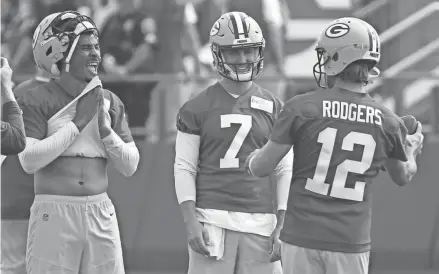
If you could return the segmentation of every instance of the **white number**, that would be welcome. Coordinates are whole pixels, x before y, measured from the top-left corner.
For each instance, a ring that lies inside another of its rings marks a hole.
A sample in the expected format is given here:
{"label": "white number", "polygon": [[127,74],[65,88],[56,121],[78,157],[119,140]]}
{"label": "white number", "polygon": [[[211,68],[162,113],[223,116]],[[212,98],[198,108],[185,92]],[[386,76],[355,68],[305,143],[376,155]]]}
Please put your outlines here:
{"label": "white number", "polygon": [[[355,144],[362,145],[364,146],[363,156],[360,162],[350,160],[346,160],[337,166],[331,191],[329,196],[348,200],[359,201],[363,201],[364,196],[365,182],[361,181],[356,181],[354,188],[346,188],[345,186],[348,172],[362,174],[368,170],[371,166],[376,147],[376,143],[372,135],[358,132],[351,132],[343,138],[342,149],[348,151],[353,151]],[[315,173],[312,179],[308,178],[305,187],[306,189],[319,194],[328,195],[329,185],[325,182],[336,139],[337,129],[331,128],[327,128],[318,135],[318,142],[322,144],[321,150],[317,164]]]}
{"label": "white number", "polygon": [[252,116],[239,114],[229,114],[225,115],[221,115],[220,120],[221,118],[221,128],[226,128],[231,127],[231,124],[241,124],[241,125],[231,143],[231,144],[224,157],[220,159],[220,168],[239,168],[239,158],[236,157],[240,149],[252,126]]}

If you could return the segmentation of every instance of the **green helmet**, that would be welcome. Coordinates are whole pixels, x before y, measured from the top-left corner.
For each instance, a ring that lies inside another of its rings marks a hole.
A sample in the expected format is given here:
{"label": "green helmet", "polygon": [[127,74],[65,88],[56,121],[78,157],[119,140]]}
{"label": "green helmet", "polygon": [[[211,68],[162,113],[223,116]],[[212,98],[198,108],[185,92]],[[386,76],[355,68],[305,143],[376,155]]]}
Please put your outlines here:
{"label": "green helmet", "polygon": [[346,17],[335,20],[324,30],[318,39],[316,49],[318,62],[313,66],[313,71],[316,82],[320,86],[321,79],[324,74],[331,76],[336,75],[343,71],[349,64],[359,60],[369,60],[372,65],[371,69],[373,68],[379,73],[375,66],[379,62],[381,49],[379,36],[374,28],[365,21],[355,18]]}
{"label": "green helmet", "polygon": [[[211,51],[213,56],[213,64],[220,74],[225,77],[232,80],[242,82],[252,81],[262,72],[263,66],[263,55],[265,47],[265,41],[261,29],[255,20],[243,12],[229,12],[222,15],[214,24],[210,32]],[[225,62],[222,54],[222,50],[227,49],[241,49],[244,48],[258,48],[258,57],[256,61],[239,64],[233,64]],[[251,63],[251,69],[247,72],[243,73],[239,72],[237,66],[250,65]]]}

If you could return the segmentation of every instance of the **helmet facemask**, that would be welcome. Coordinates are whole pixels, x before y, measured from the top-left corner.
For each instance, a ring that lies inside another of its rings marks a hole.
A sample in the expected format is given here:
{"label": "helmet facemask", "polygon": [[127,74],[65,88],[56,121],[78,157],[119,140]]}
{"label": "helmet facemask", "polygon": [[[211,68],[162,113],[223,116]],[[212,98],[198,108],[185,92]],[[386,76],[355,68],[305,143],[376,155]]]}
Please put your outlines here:
{"label": "helmet facemask", "polygon": [[[329,61],[329,57],[327,53],[324,49],[320,48],[316,49],[317,58],[317,62],[313,67],[313,75],[316,82],[318,86],[322,88],[326,88],[328,87],[327,78],[326,72],[324,71],[324,67]],[[324,80],[325,84],[322,84],[322,80]]]}
{"label": "helmet facemask", "polygon": [[[252,81],[258,77],[262,71],[263,67],[263,59],[264,45],[262,41],[262,43],[255,43],[248,45],[241,45],[221,46],[213,43],[211,47],[212,54],[214,59],[213,64],[217,69],[220,74],[224,77],[234,81],[241,82],[247,82]],[[242,63],[234,63],[226,62],[223,55],[224,50],[239,49],[244,49],[246,48],[257,48],[257,57],[255,61],[251,61]],[[239,67],[248,65],[249,70],[243,73],[239,71]]]}

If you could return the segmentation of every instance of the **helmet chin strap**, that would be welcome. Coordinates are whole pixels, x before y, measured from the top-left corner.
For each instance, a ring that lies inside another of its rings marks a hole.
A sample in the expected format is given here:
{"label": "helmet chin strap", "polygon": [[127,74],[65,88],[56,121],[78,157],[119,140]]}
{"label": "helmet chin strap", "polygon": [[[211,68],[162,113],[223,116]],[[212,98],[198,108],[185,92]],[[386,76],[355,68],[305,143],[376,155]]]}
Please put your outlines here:
{"label": "helmet chin strap", "polygon": [[77,35],[74,40],[71,47],[69,52],[68,55],[65,60],[66,66],[65,68],[66,72],[69,72],[70,66],[70,62],[72,55],[79,40],[80,35]]}
{"label": "helmet chin strap", "polygon": [[81,22],[79,23],[78,23],[73,33],[76,35],[69,52],[68,55],[65,60],[66,66],[66,72],[69,72],[70,66],[70,60],[78,42],[81,34],[82,33],[87,30],[90,29],[94,29],[95,27],[94,25],[89,22]]}

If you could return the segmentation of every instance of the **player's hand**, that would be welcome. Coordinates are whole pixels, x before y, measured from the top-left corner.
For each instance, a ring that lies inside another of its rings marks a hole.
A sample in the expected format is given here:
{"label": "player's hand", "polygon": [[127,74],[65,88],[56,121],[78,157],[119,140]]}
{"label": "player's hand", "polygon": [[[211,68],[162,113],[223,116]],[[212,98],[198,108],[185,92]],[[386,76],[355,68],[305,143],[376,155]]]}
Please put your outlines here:
{"label": "player's hand", "polygon": [[417,128],[415,133],[410,135],[407,135],[406,138],[408,144],[407,149],[409,153],[411,153],[416,157],[420,154],[422,153],[423,143],[424,139],[424,135],[422,133],[422,125],[418,120],[418,123]]}
{"label": "player's hand", "polygon": [[276,227],[269,238],[269,254],[271,255],[270,260],[270,262],[273,262],[277,261],[281,259],[281,242],[279,238],[280,234],[281,228]]}
{"label": "player's hand", "polygon": [[96,114],[98,108],[99,98],[98,100],[99,92],[95,89],[90,91],[79,99],[78,99],[76,107],[76,114],[72,121],[77,127],[80,133],[88,123],[93,119]]}
{"label": "player's hand", "polygon": [[210,253],[207,247],[208,246],[210,246],[210,241],[208,232],[198,220],[188,221],[187,225],[188,241],[190,246],[192,250],[202,255],[209,256],[210,256]]}
{"label": "player's hand", "polygon": [[0,67],[1,79],[1,91],[2,99],[8,100],[8,101],[14,98],[12,91],[13,84],[12,81],[12,76],[13,72],[9,65],[8,61],[5,57],[1,57],[0,61],[1,69]]}
{"label": "player's hand", "polygon": [[98,100],[98,118],[99,132],[101,139],[102,139],[108,136],[111,132],[111,121],[112,121],[111,117],[109,113],[105,108],[105,104],[104,95],[102,89],[99,89]]}
{"label": "player's hand", "polygon": [[257,149],[255,150],[249,154],[247,158],[246,157],[245,166],[245,170],[246,170],[248,174],[253,175],[250,170],[249,165],[250,161],[260,150],[261,149]]}

